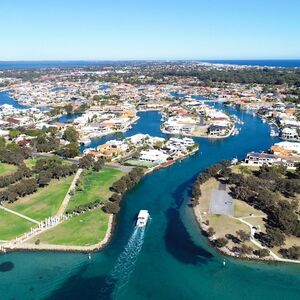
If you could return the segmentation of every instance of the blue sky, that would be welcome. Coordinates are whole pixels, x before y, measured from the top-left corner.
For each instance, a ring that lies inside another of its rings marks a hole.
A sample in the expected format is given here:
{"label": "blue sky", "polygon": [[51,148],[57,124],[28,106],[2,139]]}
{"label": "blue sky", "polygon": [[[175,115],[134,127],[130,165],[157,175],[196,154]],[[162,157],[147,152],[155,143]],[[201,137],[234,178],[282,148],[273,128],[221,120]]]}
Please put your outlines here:
{"label": "blue sky", "polygon": [[1,0],[0,9],[0,60],[90,60],[133,59],[229,59],[284,58],[300,58],[300,0],[184,0],[121,0],[59,0]]}

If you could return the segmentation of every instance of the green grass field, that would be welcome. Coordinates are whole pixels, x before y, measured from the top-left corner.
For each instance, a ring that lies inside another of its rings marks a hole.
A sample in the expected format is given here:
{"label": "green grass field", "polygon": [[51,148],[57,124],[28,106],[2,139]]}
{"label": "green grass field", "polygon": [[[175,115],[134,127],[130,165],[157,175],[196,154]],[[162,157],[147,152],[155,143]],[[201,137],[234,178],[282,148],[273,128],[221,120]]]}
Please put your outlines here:
{"label": "green grass field", "polygon": [[3,176],[8,175],[14,173],[17,169],[17,167],[11,164],[1,163],[0,164],[0,176]]}
{"label": "green grass field", "polygon": [[28,168],[33,169],[31,168],[35,167],[36,163],[38,159],[36,158],[29,158],[25,160],[24,161],[25,164]]}
{"label": "green grass field", "polygon": [[25,215],[35,220],[39,221],[43,220],[48,217],[56,214],[69,188],[74,176],[70,176],[59,180],[52,180],[48,186],[40,189],[35,193],[31,195],[25,197],[18,200],[14,203],[5,205],[9,208],[15,211]]}
{"label": "green grass field", "polygon": [[112,193],[109,189],[113,183],[123,176],[125,174],[118,170],[110,168],[103,168],[100,172],[88,171],[83,171],[86,172],[82,175],[83,191],[75,191],[75,193],[72,197],[67,208],[68,209],[72,209],[80,205],[91,203],[95,202],[95,200],[99,199],[104,201],[107,200]]}
{"label": "green grass field", "polygon": [[1,209],[0,212],[0,240],[10,240],[15,238],[21,235],[30,230],[31,227],[35,227],[37,225],[33,223],[17,216],[11,213],[5,211]]}
{"label": "green grass field", "polygon": [[66,245],[87,246],[96,244],[101,241],[104,237],[106,233],[108,227],[108,223],[109,215],[104,213],[100,208],[78,215],[39,235],[34,238],[30,242],[34,243],[35,241],[39,239],[41,243],[49,244],[62,245]]}

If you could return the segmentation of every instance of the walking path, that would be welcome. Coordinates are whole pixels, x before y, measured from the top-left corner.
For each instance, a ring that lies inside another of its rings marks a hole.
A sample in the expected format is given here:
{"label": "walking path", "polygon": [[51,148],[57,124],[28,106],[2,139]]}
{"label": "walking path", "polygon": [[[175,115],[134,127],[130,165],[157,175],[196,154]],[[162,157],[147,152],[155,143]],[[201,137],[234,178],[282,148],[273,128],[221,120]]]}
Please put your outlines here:
{"label": "walking path", "polygon": [[61,205],[56,215],[57,216],[59,217],[63,215],[66,209],[71,198],[70,192],[74,189],[75,189],[77,180],[78,180],[83,170],[84,169],[79,168],[76,173],[72,182],[69,188]]}
{"label": "walking path", "polygon": [[268,249],[270,253],[270,257],[271,255],[275,260],[283,262],[300,263],[300,261],[288,259],[281,258],[268,248],[263,246],[262,245],[262,244],[253,237],[252,232],[253,225],[243,219],[248,218],[252,218],[263,217],[267,217],[264,215],[259,215],[261,216],[252,215],[254,216],[240,217],[241,218],[232,217],[237,220],[238,220],[246,225],[250,227],[251,236],[250,237],[250,241],[254,244],[261,249]]}
{"label": "walking path", "polygon": [[37,224],[41,223],[37,221],[36,220],[32,219],[31,218],[24,215],[16,212],[7,208],[6,208],[1,205],[0,204],[0,209],[2,209],[8,212],[16,215],[33,223]]}

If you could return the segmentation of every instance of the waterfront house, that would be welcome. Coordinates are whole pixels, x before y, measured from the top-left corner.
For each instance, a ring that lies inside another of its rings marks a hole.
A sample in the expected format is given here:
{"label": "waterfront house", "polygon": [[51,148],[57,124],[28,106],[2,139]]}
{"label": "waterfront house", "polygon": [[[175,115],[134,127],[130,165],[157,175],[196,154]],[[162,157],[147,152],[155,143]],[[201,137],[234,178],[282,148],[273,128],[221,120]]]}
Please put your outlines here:
{"label": "waterfront house", "polygon": [[208,129],[208,134],[212,136],[222,136],[226,135],[227,129],[228,131],[228,126],[220,125],[211,125]]}
{"label": "waterfront house", "polygon": [[294,168],[294,163],[293,161],[284,159],[279,157],[272,154],[264,153],[251,152],[249,153],[248,153],[245,159],[245,163],[250,165],[263,166],[261,165],[274,166],[284,166],[288,168]]}

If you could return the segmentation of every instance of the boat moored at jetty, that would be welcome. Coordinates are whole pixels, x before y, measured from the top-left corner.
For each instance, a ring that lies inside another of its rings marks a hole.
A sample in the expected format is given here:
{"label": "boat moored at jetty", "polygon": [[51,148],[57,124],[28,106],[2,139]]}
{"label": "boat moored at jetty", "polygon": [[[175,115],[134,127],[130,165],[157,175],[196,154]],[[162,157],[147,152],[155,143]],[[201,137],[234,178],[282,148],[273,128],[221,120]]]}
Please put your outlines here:
{"label": "boat moored at jetty", "polygon": [[146,225],[150,215],[149,214],[148,210],[140,210],[140,211],[137,218],[136,226],[139,227],[144,227]]}

